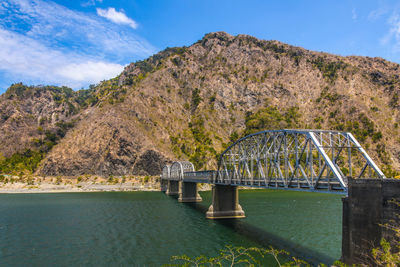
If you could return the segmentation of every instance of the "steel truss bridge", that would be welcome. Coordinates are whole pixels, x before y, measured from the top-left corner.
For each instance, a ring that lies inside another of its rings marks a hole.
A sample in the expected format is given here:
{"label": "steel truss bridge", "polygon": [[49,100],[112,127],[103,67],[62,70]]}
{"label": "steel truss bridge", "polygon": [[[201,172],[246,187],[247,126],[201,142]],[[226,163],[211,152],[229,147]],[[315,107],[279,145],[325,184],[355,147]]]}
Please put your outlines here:
{"label": "steel truss bridge", "polygon": [[387,178],[350,132],[315,130],[295,130],[286,129],[282,130],[268,130],[249,135],[236,141],[223,152],[220,157],[217,171],[195,171],[193,164],[186,161],[175,162],[171,165],[165,166],[160,177],[165,180],[200,183],[208,183],[220,185],[246,186],[292,190],[331,192],[340,192],[347,193],[347,178]]}
{"label": "steel truss bridge", "polygon": [[[249,135],[236,141],[220,155],[217,171],[195,171],[194,165],[187,161],[179,161],[164,167],[160,178],[161,190],[170,196],[178,196],[178,202],[201,202],[202,198],[198,192],[198,183],[212,183],[212,202],[206,214],[207,219],[237,219],[245,217],[245,213],[239,202],[239,186],[291,190],[295,190],[347,194],[342,200],[343,209],[342,232],[342,258],[344,262],[351,264],[360,262],[371,249],[378,246],[382,237],[393,237],[393,232],[386,232],[379,226],[391,221],[396,222],[393,216],[395,209],[399,210],[398,206],[389,204],[394,199],[400,202],[400,181],[395,179],[387,179],[379,168],[360,145],[350,132],[315,130],[268,130]],[[375,215],[371,216],[370,209]]]}

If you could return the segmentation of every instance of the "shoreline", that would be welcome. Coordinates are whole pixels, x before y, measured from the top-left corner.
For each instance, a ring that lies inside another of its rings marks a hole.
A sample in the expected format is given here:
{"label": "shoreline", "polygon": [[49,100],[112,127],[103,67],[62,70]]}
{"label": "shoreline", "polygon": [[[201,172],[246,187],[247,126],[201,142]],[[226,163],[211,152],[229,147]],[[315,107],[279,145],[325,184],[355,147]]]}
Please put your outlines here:
{"label": "shoreline", "polygon": [[20,176],[2,175],[0,183],[0,194],[40,193],[63,193],[86,192],[114,192],[137,191],[156,191],[160,190],[159,177],[145,176],[129,176],[115,177],[111,176],[107,177],[85,175],[81,176],[67,177],[58,176],[54,177],[46,177],[26,175]]}
{"label": "shoreline", "polygon": [[[48,194],[55,193],[85,193],[108,192],[161,192],[159,186],[158,188],[150,187],[146,187],[140,188],[134,187],[116,188],[112,186],[105,185],[100,188],[81,188],[77,187],[67,188],[64,187],[48,189],[42,188],[0,188],[0,195],[5,194],[29,194],[44,193]],[[204,191],[211,191],[211,188],[199,188],[199,191],[203,192]]]}
{"label": "shoreline", "polygon": [[[144,192],[161,191],[159,177],[155,176],[138,176],[106,177],[93,176],[63,177],[59,176],[55,177],[25,176],[20,177],[18,176],[3,175],[3,179],[0,182],[0,194],[49,193],[75,193],[98,192]],[[199,184],[199,191],[204,191],[211,190],[211,186],[207,184]]]}
{"label": "shoreline", "polygon": [[77,184],[73,185],[69,184],[65,185],[61,185],[46,183],[43,184],[29,185],[21,183],[12,183],[14,184],[0,186],[0,194],[12,194],[35,193],[63,193],[96,192],[124,192],[147,191],[159,191],[160,187],[159,186],[147,184],[143,185],[139,185],[130,183],[116,184]]}

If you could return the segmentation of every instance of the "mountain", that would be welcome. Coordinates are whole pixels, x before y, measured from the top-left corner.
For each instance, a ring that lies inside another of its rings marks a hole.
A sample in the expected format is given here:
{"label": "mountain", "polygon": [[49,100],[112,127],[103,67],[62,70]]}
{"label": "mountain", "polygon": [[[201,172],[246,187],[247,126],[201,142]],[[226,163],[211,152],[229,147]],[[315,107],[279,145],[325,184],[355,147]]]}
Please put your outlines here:
{"label": "mountain", "polygon": [[400,72],[399,65],[380,58],[352,56],[347,57],[312,51],[275,41],[263,41],[247,35],[232,36],[223,32],[206,34],[203,39],[188,47],[169,48],[142,61],[130,63],[117,78],[102,82],[88,90],[74,91],[64,87],[30,87],[19,84],[13,85],[0,98],[0,152],[3,156],[0,160],[0,171],[5,172],[13,169],[27,169],[42,175],[79,175],[83,174],[112,175],[157,175],[164,163],[178,159],[188,159],[195,163],[197,169],[215,168],[217,157],[229,143],[244,135],[265,129],[296,128],[312,128],[351,131],[388,176],[397,176],[400,165],[400,147],[399,110]]}

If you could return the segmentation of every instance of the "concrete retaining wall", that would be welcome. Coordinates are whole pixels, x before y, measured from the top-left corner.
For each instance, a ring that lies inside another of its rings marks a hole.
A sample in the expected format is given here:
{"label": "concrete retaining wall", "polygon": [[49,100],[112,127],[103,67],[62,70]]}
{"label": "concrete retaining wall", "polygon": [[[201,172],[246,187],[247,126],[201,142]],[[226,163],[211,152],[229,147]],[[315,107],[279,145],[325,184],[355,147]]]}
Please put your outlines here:
{"label": "concrete retaining wall", "polygon": [[395,238],[394,232],[382,226],[387,223],[395,224],[400,227],[400,223],[396,215],[400,215],[400,207],[390,201],[394,199],[400,202],[400,180],[390,179],[381,180],[375,179],[348,179],[348,185],[349,190],[348,197],[343,199],[343,217],[342,250],[342,261],[349,264],[358,263],[363,263],[368,265],[372,264],[371,253],[372,248],[378,247],[382,237],[389,241],[393,242]]}

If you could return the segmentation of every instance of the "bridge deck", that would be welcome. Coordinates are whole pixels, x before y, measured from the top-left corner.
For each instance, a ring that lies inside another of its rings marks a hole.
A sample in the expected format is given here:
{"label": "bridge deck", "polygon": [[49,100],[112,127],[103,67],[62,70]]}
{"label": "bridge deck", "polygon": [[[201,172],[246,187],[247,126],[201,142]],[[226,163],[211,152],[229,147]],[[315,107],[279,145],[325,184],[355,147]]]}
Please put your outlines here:
{"label": "bridge deck", "polygon": [[[222,181],[224,182],[218,182],[216,179],[217,175],[217,171],[195,171],[193,172],[184,172],[182,179],[179,181],[187,182],[202,183],[215,184],[228,185],[249,187],[262,188],[277,189],[281,189],[301,191],[329,191],[341,193],[345,193],[339,182],[333,180],[329,178],[321,178],[318,183],[318,188],[310,188],[314,181],[310,181],[310,183],[304,182],[304,180],[299,180],[293,179],[290,184],[285,184],[281,178],[271,178],[266,181],[265,179],[261,178],[257,179],[257,177],[250,182],[246,180],[241,181],[237,179],[227,180]],[[177,178],[175,179],[171,177],[170,180],[178,180]]]}

